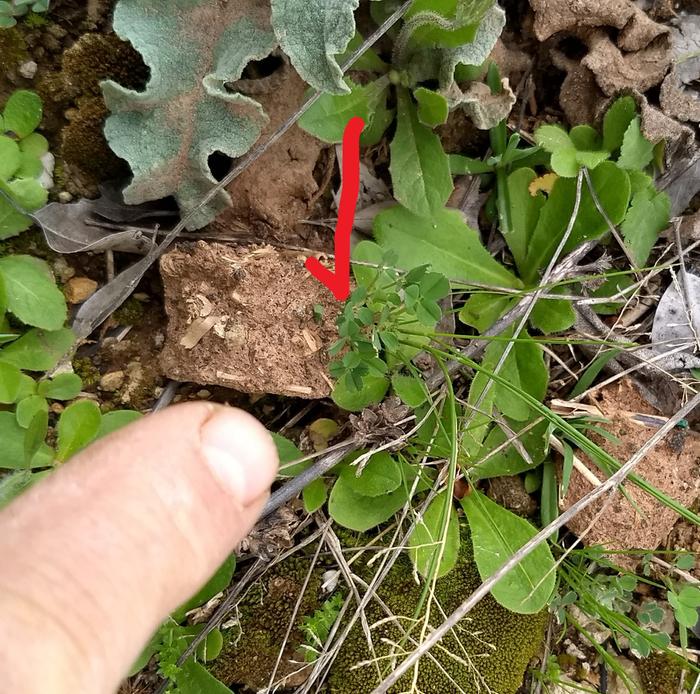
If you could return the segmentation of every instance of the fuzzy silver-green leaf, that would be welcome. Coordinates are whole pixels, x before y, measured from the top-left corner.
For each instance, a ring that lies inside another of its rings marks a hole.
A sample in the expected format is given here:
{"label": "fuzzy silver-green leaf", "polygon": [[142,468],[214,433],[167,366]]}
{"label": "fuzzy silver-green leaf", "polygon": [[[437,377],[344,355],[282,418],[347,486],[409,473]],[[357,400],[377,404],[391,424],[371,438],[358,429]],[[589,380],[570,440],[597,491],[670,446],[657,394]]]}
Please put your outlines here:
{"label": "fuzzy silver-green leaf", "polygon": [[[209,169],[208,157],[218,151],[234,159],[246,153],[258,139],[267,120],[261,106],[251,98],[228,90],[226,85],[239,79],[249,61],[265,58],[277,45],[269,23],[269,7],[266,0],[247,0],[224,3],[213,0],[171,0],[165,13],[159,0],[120,0],[115,11],[113,25],[117,35],[133,44],[150,68],[151,76],[145,91],[137,92],[110,81],[102,84],[105,100],[111,113],[104,130],[112,150],[130,163],[134,179],[124,192],[125,202],[135,204],[174,195],[184,215],[190,213],[216,182]],[[231,202],[227,193],[221,190],[213,199],[194,213],[187,226],[192,229],[202,227]]]}

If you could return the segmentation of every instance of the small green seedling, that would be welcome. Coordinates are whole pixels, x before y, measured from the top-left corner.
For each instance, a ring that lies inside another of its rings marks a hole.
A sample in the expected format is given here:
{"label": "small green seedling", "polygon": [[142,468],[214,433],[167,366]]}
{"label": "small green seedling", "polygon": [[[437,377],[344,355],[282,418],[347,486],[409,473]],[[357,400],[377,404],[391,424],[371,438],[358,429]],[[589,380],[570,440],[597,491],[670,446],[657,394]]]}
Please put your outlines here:
{"label": "small green seedling", "polygon": [[24,16],[30,11],[37,13],[43,13],[48,11],[50,0],[0,0],[0,28],[10,28],[16,25],[17,21],[16,18]]}
{"label": "small green seedling", "polygon": [[43,111],[41,99],[33,91],[19,90],[13,93],[7,101],[0,117],[0,194],[0,239],[11,237],[29,228],[32,221],[13,206],[12,201],[21,209],[31,212],[40,208],[46,204],[48,197],[47,187],[51,184],[45,175],[45,161],[52,167],[52,159],[48,152],[48,142],[41,134],[34,132],[41,122]]}

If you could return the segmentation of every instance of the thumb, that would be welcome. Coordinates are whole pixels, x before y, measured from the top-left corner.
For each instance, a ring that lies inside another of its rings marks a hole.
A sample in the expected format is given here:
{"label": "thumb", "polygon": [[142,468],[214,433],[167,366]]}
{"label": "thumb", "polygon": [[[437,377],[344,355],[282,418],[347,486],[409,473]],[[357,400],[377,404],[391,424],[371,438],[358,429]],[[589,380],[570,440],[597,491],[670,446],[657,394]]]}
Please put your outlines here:
{"label": "thumb", "polygon": [[264,427],[243,411],[201,403],[178,406],[148,417],[94,444],[0,512],[0,691],[16,694],[110,694],[164,617],[199,589],[252,527],[264,505],[279,464],[275,447]]}

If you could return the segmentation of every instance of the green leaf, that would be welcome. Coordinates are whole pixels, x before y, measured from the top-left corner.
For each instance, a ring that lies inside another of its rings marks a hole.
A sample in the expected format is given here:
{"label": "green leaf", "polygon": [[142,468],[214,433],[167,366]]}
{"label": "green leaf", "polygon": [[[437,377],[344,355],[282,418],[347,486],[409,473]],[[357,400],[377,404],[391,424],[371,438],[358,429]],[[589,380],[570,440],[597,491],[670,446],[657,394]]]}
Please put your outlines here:
{"label": "green leaf", "polygon": [[625,133],[618,162],[619,166],[625,169],[632,169],[643,170],[652,162],[654,154],[654,144],[647,140],[641,131],[641,120],[637,115],[631,122]]}
{"label": "green leaf", "polygon": [[328,505],[328,511],[333,520],[346,528],[360,532],[364,532],[390,519],[409,499],[409,495],[404,483],[393,492],[377,497],[366,496],[355,492],[353,486],[346,477],[341,476],[336,481],[330,494]]}
{"label": "green leaf", "polygon": [[564,128],[558,125],[542,125],[535,131],[534,136],[535,141],[540,147],[553,154],[560,150],[575,149],[574,144]]}
{"label": "green leaf", "polygon": [[[343,467],[339,476],[353,493],[364,496],[377,497],[394,491],[402,484],[402,476],[399,464],[387,453],[382,451],[372,455],[366,463],[361,474],[357,476],[358,466],[348,464]],[[349,462],[356,460],[360,455],[359,453],[352,456]]]}
{"label": "green leaf", "polygon": [[[529,455],[531,462],[522,457],[520,453],[512,443],[500,448],[511,436],[504,431],[502,427],[495,425],[489,432],[480,450],[475,458],[476,464],[469,469],[473,480],[516,475],[533,469],[533,465],[537,466],[545,459],[548,449],[548,443],[549,435],[548,422],[544,421],[527,430],[524,434],[519,435],[519,439]],[[528,426],[531,422],[508,422],[512,430],[517,434]],[[501,449],[494,453],[495,449]]]}
{"label": "green leaf", "polygon": [[528,168],[519,168],[507,177],[508,203],[510,212],[511,228],[503,231],[503,235],[521,274],[524,274],[529,243],[538,222],[541,210],[547,200],[541,192],[533,196],[529,190],[530,183],[537,178],[536,172]]}
{"label": "green leaf", "polygon": [[39,408],[33,415],[26,428],[23,449],[24,447],[24,451],[25,462],[28,466],[40,451],[47,448],[45,442],[48,431],[48,409]]}
{"label": "green leaf", "polygon": [[[577,182],[573,179],[559,178],[555,183],[551,193],[542,209],[538,223],[532,235],[526,263],[527,273],[524,277],[528,283],[533,283],[537,280],[539,270],[544,269],[561,241],[574,209]],[[613,224],[619,224],[624,217],[629,204],[630,192],[630,182],[626,172],[612,162],[603,162],[590,173],[591,182],[602,207],[605,211]],[[565,254],[586,240],[599,237],[608,230],[608,225],[597,209],[585,182],[582,187],[581,205],[569,239],[564,249]]]}
{"label": "green leaf", "polygon": [[56,330],[62,327],[66,319],[67,313],[65,298],[56,285],[47,263],[37,258],[25,255],[13,255],[0,259],[0,274],[5,288],[8,310],[25,324],[49,330]]}
{"label": "green leaf", "polygon": [[668,194],[664,192],[657,192],[652,185],[636,193],[632,199],[631,205],[621,226],[622,235],[625,243],[637,267],[643,267],[646,263],[650,253],[658,239],[660,233],[669,226],[671,206]]}
{"label": "green leaf", "polygon": [[576,314],[570,300],[540,299],[536,304],[530,316],[530,324],[546,335],[553,334],[567,330],[575,324],[576,320]]}
{"label": "green leaf", "polygon": [[417,111],[409,92],[401,87],[398,91],[398,104],[397,127],[395,135],[390,146],[391,154],[390,171],[396,200],[416,215],[428,218],[443,208],[453,190],[453,184],[447,156],[444,151],[439,136],[419,121]]}
{"label": "green leaf", "polygon": [[597,130],[588,125],[577,125],[570,130],[569,137],[576,149],[580,152],[597,152],[604,149],[602,139]]}
{"label": "green leaf", "polygon": [[22,208],[28,211],[34,211],[45,205],[48,199],[48,191],[42,187],[38,180],[31,178],[21,178],[11,181],[2,187],[4,190],[11,195]]}
{"label": "green leaf", "polygon": [[76,373],[62,373],[50,380],[42,381],[38,384],[38,394],[50,399],[57,400],[71,400],[77,397],[81,391],[82,387],[82,380]]}
{"label": "green leaf", "polygon": [[503,294],[492,294],[484,292],[480,292],[471,295],[466,301],[459,314],[460,321],[466,325],[474,327],[481,333],[487,330],[505,313],[514,306],[517,300],[510,296]]}
{"label": "green leaf", "polygon": [[370,374],[363,377],[362,389],[356,390],[349,382],[347,377],[341,378],[336,384],[331,396],[333,400],[340,408],[353,412],[360,411],[369,405],[381,402],[389,387],[390,383],[386,377],[380,376],[374,376]]}
{"label": "green leaf", "polygon": [[421,124],[431,128],[446,123],[449,115],[449,108],[448,103],[444,96],[435,91],[423,87],[419,87],[413,92],[418,105],[418,118]]}
{"label": "green leaf", "polygon": [[302,495],[305,513],[312,514],[322,507],[325,503],[328,495],[326,485],[323,479],[318,478],[307,485],[302,491]]}
{"label": "green leaf", "polygon": [[224,684],[211,674],[204,666],[192,659],[187,659],[178,672],[176,679],[177,689],[178,694],[231,694],[231,690]]}
{"label": "green leaf", "polygon": [[272,21],[277,38],[283,50],[290,58],[297,71],[305,81],[319,91],[337,94],[347,93],[349,90],[343,80],[343,73],[335,57],[344,53],[355,32],[354,11],[358,8],[359,0],[318,0],[312,4],[304,0],[272,0]]}
{"label": "green leaf", "polygon": [[0,480],[0,510],[6,506],[35,483],[52,471],[33,472],[28,470],[21,470],[4,476]]}
{"label": "green leaf", "polygon": [[289,465],[292,461],[299,460],[305,456],[294,443],[288,439],[274,432],[269,432],[277,449],[280,465],[279,475],[283,477],[290,477],[298,474],[312,465],[312,461],[307,461],[293,465]]}
{"label": "green leaf", "polygon": [[200,606],[206,603],[213,597],[226,589],[232,580],[236,564],[235,556],[229,556],[222,564],[200,590],[172,613],[172,619],[176,622],[182,622],[185,618],[187,612]]}
{"label": "green leaf", "polygon": [[[47,191],[43,189],[38,181],[33,179],[15,179],[8,183],[0,179],[0,189],[4,192],[21,207],[29,211],[35,210],[45,204],[48,195]],[[17,211],[4,196],[0,196],[0,240],[14,236],[31,227],[32,221],[28,216]],[[23,204],[22,197],[33,203],[44,201],[39,204]]]}
{"label": "green leaf", "polygon": [[[426,579],[439,578],[449,573],[456,565],[458,558],[460,546],[460,534],[459,523],[456,512],[452,505],[452,495],[444,491],[435,497],[415,526],[408,540],[409,555],[418,573]],[[438,556],[440,560],[438,565]]]}
{"label": "green leaf", "polygon": [[97,434],[95,438],[98,439],[110,434],[135,421],[143,417],[142,413],[131,410],[114,410],[103,415],[100,424]]}
{"label": "green leaf", "polygon": [[34,132],[21,140],[18,144],[21,152],[26,155],[30,155],[35,158],[38,159],[49,151],[49,144],[46,138],[40,134]]}
{"label": "green leaf", "polygon": [[600,148],[600,140],[598,134],[589,126],[577,126],[568,135],[560,126],[550,125],[542,125],[535,133],[535,142],[551,154],[551,166],[554,172],[563,177],[573,178],[577,176],[579,169],[583,166],[593,170],[610,156],[608,151],[591,151]]}
{"label": "green leaf", "polygon": [[39,412],[43,412],[48,413],[49,407],[46,399],[38,395],[31,395],[18,402],[15,414],[19,425],[26,430],[29,427],[35,415]]}
{"label": "green leaf", "polygon": [[[373,48],[368,46],[352,66],[352,70],[357,71],[362,71],[373,72],[382,74],[388,71],[389,67],[379,56]],[[338,58],[338,62],[341,66],[348,60],[354,52],[362,46],[364,42],[364,38],[359,32],[355,32],[344,53]]]}
{"label": "green leaf", "polygon": [[15,90],[7,101],[3,113],[4,131],[15,133],[20,139],[26,137],[36,129],[41,122],[43,114],[42,102],[39,96],[34,92],[26,90]]}
{"label": "green leaf", "polygon": [[492,5],[478,25],[473,41],[461,41],[452,48],[446,48],[441,51],[440,84],[444,87],[448,87],[454,82],[456,69],[460,66],[480,66],[485,63],[492,51],[506,23],[506,15],[503,9],[496,4]]}
{"label": "green leaf", "polygon": [[[143,91],[129,90],[110,80],[101,84],[106,104],[112,114],[105,124],[105,133],[111,149],[130,164],[134,177],[123,193],[127,205],[174,195],[184,215],[193,211],[216,181],[209,168],[208,159],[216,150],[234,159],[245,154],[259,138],[268,121],[259,103],[247,96],[229,90],[228,85],[237,82],[249,62],[267,57],[276,45],[266,6],[258,5],[250,12],[242,12],[239,3],[213,0],[191,0],[179,3],[173,12],[164,12],[160,0],[117,2],[112,26],[120,38],[130,42],[141,54],[150,70],[150,80]],[[231,203],[229,193],[222,191],[197,211],[187,224],[190,229],[201,228]]]}
{"label": "green leaf", "polygon": [[451,172],[453,176],[462,175],[471,175],[487,173],[492,173],[494,170],[494,166],[478,159],[455,154],[448,155]]}
{"label": "green leaf", "polygon": [[437,272],[448,278],[508,287],[521,287],[519,280],[489,254],[480,241],[478,233],[469,227],[458,210],[444,209],[434,212],[430,219],[419,217],[400,205],[381,212],[374,220],[374,234],[380,246],[398,255],[398,267],[407,270],[428,264]]}
{"label": "green leaf", "polygon": [[94,440],[99,432],[102,416],[98,405],[94,402],[87,400],[83,400],[71,404],[62,412],[57,425],[58,440],[57,445],[57,457],[59,461],[63,462],[74,455]]}
{"label": "green leaf", "polygon": [[622,147],[624,136],[637,112],[637,107],[634,98],[630,96],[626,96],[618,99],[614,102],[605,114],[603,128],[603,148],[612,153],[617,151]]}
{"label": "green leaf", "polygon": [[408,376],[396,374],[391,379],[392,386],[396,394],[407,407],[415,408],[421,405],[426,401],[428,394],[425,386],[422,380],[415,376]]}
{"label": "green leaf", "polygon": [[567,399],[573,399],[587,390],[593,383],[598,375],[609,361],[617,356],[621,351],[621,349],[613,348],[601,352],[590,364],[584,373],[579,378],[575,386],[567,397]]}
{"label": "green leaf", "polygon": [[[536,529],[527,521],[492,501],[480,492],[474,490],[460,501],[469,521],[474,552],[474,558],[482,580],[486,580],[510,557],[537,533]],[[535,614],[548,604],[556,585],[556,566],[547,542],[543,542],[497,583],[491,591],[495,600],[507,609],[520,614]]]}
{"label": "green leaf", "polygon": [[[431,46],[436,43],[442,46],[457,47],[474,40],[479,23],[485,12],[493,4],[491,0],[487,0],[477,3],[460,0],[415,0],[406,14],[407,26],[414,26],[410,36],[411,43],[422,46]],[[437,22],[435,18],[437,14],[446,21]]]}
{"label": "green leaf", "polygon": [[[24,448],[26,431],[18,423],[14,412],[0,412],[0,441],[2,441],[2,456],[0,456],[0,469],[13,469],[17,470],[27,468]],[[44,444],[33,458],[31,467],[47,467],[51,465],[53,458],[51,450]]]}
{"label": "green leaf", "polygon": [[[533,340],[528,339],[521,341],[515,342],[503,366],[501,375],[518,388],[540,401],[545,397],[549,381],[549,372],[545,364],[543,349]],[[495,404],[502,413],[511,419],[518,421],[525,421],[529,419],[532,413],[529,405],[515,394],[499,384],[495,384]],[[522,332],[521,339],[529,337],[526,332]],[[500,345],[504,348],[507,343],[501,341]]]}
{"label": "green leaf", "polygon": [[50,332],[38,329],[31,329],[18,339],[0,351],[0,362],[12,364],[21,369],[31,371],[47,371],[53,369],[64,355],[68,352],[75,342],[75,336],[69,328]]}
{"label": "green leaf", "polygon": [[338,143],[342,142],[344,131],[349,121],[355,117],[361,117],[365,123],[365,132],[370,128],[375,117],[377,109],[386,108],[386,99],[388,91],[387,85],[384,80],[372,82],[364,86],[356,84],[348,80],[351,91],[343,95],[323,94],[317,101],[299,120],[299,126],[322,141],[329,143]]}
{"label": "green leaf", "polygon": [[22,373],[18,368],[10,364],[0,362],[0,403],[5,404],[11,404],[16,402],[18,395],[22,378]]}
{"label": "green leaf", "polygon": [[13,176],[19,167],[21,162],[20,150],[18,144],[10,138],[0,134],[0,178],[7,181]]}

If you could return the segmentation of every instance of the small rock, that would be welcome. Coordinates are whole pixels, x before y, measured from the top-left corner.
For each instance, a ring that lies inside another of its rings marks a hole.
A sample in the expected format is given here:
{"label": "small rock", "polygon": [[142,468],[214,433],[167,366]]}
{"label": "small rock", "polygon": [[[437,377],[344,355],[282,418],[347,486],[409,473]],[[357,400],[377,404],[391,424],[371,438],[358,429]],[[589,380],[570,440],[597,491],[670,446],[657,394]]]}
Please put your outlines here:
{"label": "small rock", "polygon": [[141,387],[145,379],[145,375],[143,367],[138,361],[132,361],[126,368],[126,373],[128,377],[128,381],[121,395],[121,400],[122,404],[128,404],[132,402],[132,398]]}
{"label": "small rock", "polygon": [[73,200],[73,196],[70,192],[66,191],[63,191],[59,192],[58,197],[59,202],[60,202],[65,204],[70,202]]}
{"label": "small rock", "polygon": [[[643,691],[641,680],[636,664],[631,660],[621,656],[616,656],[617,663],[626,674],[635,686],[635,691]],[[629,690],[624,681],[613,671],[611,671],[608,689],[609,694],[628,694]]]}
{"label": "small rock", "polygon": [[64,293],[68,302],[72,304],[78,304],[83,302],[89,298],[96,290],[98,286],[97,282],[87,277],[73,277],[64,285]]}
{"label": "small rock", "polygon": [[211,392],[205,389],[202,389],[197,392],[196,396],[200,399],[205,400],[211,397]]}
{"label": "small rock", "polygon": [[36,74],[38,66],[36,62],[32,60],[30,60],[21,64],[18,69],[20,75],[26,79],[33,79]]}
{"label": "small rock", "polygon": [[59,256],[53,263],[53,271],[60,282],[64,284],[68,282],[71,278],[75,276],[75,270],[68,264],[63,256]]}
{"label": "small rock", "polygon": [[115,392],[123,385],[125,377],[124,371],[118,370],[120,371],[109,372],[103,375],[100,380],[99,387],[102,390],[108,392]]}
{"label": "small rock", "polygon": [[55,402],[51,404],[49,408],[52,413],[56,414],[60,414],[64,411],[64,407],[61,403]]}

